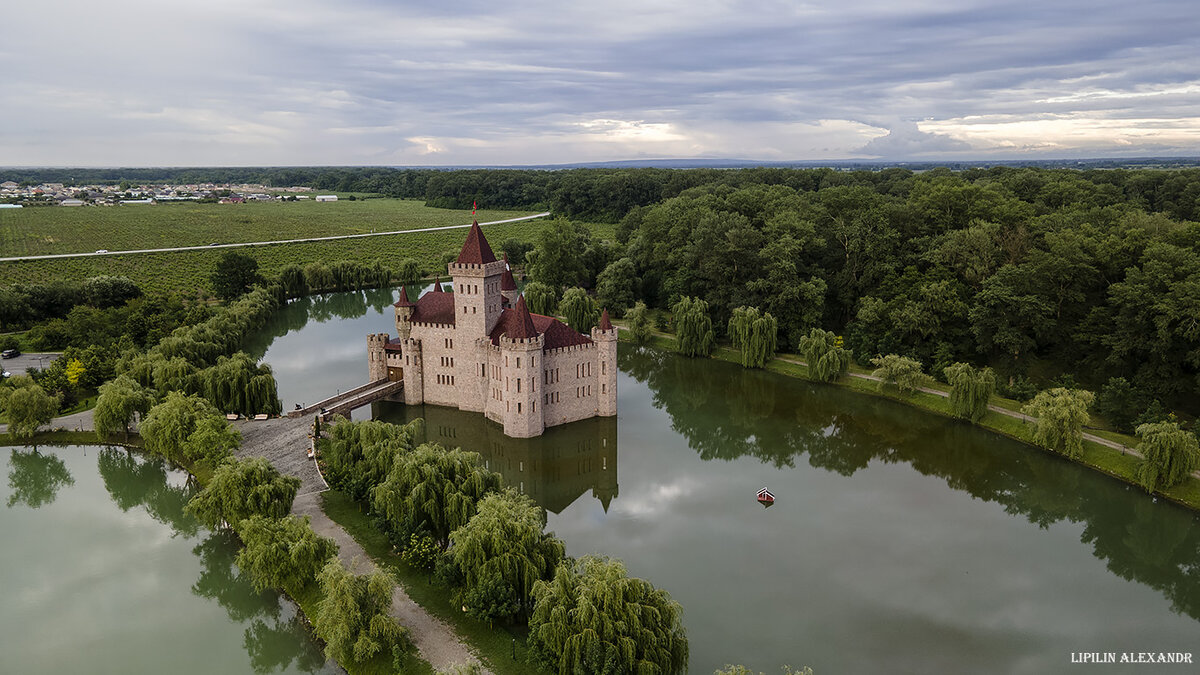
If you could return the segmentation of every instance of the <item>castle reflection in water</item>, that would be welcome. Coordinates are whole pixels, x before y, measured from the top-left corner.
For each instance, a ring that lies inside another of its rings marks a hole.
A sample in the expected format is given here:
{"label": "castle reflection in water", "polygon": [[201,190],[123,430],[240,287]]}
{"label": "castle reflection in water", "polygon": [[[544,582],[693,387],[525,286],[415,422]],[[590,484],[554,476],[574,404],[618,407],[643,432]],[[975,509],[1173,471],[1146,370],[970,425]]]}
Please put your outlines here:
{"label": "castle reflection in water", "polygon": [[531,438],[512,438],[504,435],[502,427],[474,413],[442,406],[426,405],[406,405],[385,401],[372,404],[372,419],[404,424],[416,418],[425,418],[422,441],[438,443],[447,448],[459,447],[479,453],[485,467],[502,475],[506,484],[529,496],[549,512],[558,514],[589,492],[606,510],[619,493],[617,470],[617,417],[596,417],[546,429],[543,435]]}

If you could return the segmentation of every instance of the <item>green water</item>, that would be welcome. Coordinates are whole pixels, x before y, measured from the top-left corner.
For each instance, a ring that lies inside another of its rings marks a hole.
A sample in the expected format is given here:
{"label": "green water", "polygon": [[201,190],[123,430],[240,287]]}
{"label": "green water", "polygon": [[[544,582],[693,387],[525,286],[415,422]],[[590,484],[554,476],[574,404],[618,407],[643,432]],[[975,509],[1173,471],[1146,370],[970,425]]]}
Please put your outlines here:
{"label": "green water", "polygon": [[[709,673],[727,663],[742,663],[771,674],[784,664],[812,666],[818,673],[1051,673],[1098,666],[1071,666],[1071,652],[1189,652],[1200,662],[1200,519],[1190,511],[1154,501],[1134,488],[1017,442],[892,402],[709,360],[696,361],[621,344],[618,418],[556,427],[539,439],[511,440],[480,416],[433,406],[375,405],[369,413],[395,422],[423,415],[429,439],[480,452],[486,462],[549,509],[549,527],[565,540],[569,554],[602,553],[622,558],[631,572],[667,589],[682,606],[691,645],[691,673]],[[390,330],[390,297],[371,304],[360,295],[361,313],[315,320],[301,305],[287,308],[264,334],[266,359],[278,368],[283,399],[310,400],[365,380],[365,333]],[[1195,666],[1108,665],[1104,673],[1196,672]],[[777,505],[765,510],[754,498],[763,485],[778,495]]]}
{"label": "green water", "polygon": [[273,593],[255,593],[248,580],[239,577],[232,560],[238,548],[230,536],[208,532],[182,510],[193,489],[183,473],[124,450],[94,447],[42,448],[0,448],[0,470],[8,477],[0,511],[0,570],[4,601],[0,614],[0,673],[45,674],[333,673],[292,604]]}

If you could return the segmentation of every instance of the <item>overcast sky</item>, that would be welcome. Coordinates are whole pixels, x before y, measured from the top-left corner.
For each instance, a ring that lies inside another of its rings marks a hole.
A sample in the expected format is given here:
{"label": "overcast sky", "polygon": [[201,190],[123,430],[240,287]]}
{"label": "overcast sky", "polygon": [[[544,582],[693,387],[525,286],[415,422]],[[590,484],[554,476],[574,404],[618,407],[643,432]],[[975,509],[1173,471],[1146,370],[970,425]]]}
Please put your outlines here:
{"label": "overcast sky", "polygon": [[404,2],[397,0],[43,0],[4,4],[0,16],[0,165],[412,165],[560,163],[619,159],[692,157],[800,160],[853,158],[930,159],[1200,155],[1200,9],[1194,0],[944,0],[848,0],[808,2],[673,0]]}

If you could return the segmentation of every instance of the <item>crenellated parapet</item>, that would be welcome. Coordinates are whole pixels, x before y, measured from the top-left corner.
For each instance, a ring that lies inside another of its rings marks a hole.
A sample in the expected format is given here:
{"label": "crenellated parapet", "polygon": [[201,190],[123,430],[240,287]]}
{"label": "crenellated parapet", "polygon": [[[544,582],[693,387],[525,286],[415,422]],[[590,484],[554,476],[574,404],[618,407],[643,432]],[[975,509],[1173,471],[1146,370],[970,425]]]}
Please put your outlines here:
{"label": "crenellated parapet", "polygon": [[388,378],[386,347],[390,337],[387,333],[368,334],[367,339],[368,367],[368,381],[372,382]]}

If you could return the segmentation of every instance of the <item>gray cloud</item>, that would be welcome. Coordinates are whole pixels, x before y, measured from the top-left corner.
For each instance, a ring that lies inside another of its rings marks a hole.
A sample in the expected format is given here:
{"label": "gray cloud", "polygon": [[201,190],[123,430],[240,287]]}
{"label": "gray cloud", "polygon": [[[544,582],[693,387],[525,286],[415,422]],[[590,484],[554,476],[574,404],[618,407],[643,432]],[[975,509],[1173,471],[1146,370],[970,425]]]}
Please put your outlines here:
{"label": "gray cloud", "polygon": [[765,158],[1068,156],[1159,152],[1200,154],[1200,75],[1193,68],[1200,50],[1200,19],[1184,0],[1154,0],[1137,4],[1075,0],[1040,4],[969,0],[946,10],[945,2],[735,2],[447,3],[213,0],[193,7],[136,0],[61,0],[9,7],[0,29],[0,60],[6,76],[0,91],[0,164],[423,164],[564,162],[654,156]]}

